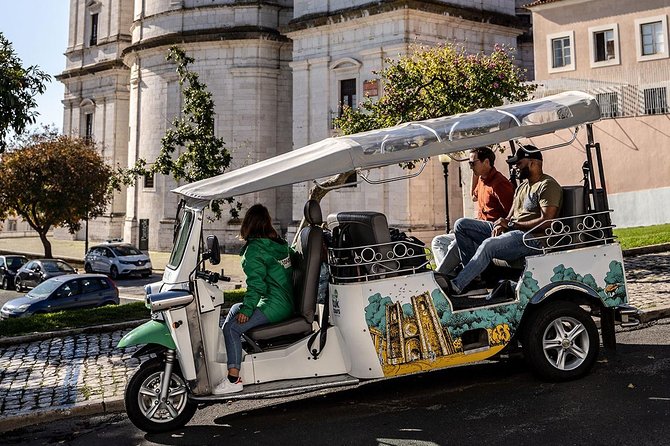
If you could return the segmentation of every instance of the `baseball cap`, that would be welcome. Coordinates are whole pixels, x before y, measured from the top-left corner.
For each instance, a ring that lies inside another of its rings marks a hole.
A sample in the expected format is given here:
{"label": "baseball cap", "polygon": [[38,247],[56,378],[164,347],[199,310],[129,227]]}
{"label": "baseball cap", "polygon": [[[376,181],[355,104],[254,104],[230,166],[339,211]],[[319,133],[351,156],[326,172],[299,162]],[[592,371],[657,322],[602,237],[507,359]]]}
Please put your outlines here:
{"label": "baseball cap", "polygon": [[532,159],[541,160],[543,159],[542,154],[535,146],[530,145],[526,145],[521,148],[517,150],[515,156],[508,157],[507,162],[509,164],[515,164],[523,159]]}

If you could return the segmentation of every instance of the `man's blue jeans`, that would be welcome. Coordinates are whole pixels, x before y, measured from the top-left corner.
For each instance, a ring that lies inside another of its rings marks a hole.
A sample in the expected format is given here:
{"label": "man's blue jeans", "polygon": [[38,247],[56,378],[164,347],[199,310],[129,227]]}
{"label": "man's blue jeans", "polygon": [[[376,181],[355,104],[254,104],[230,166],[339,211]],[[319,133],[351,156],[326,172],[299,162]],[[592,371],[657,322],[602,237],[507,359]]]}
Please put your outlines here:
{"label": "man's blue jeans", "polygon": [[236,303],[231,308],[222,327],[223,331],[226,348],[228,369],[233,368],[240,369],[241,365],[242,355],[241,335],[252,328],[270,323],[268,319],[259,309],[255,309],[248,321],[243,324],[238,323],[236,318],[242,303]]}
{"label": "man's blue jeans", "polygon": [[454,234],[450,233],[448,234],[442,234],[437,236],[432,240],[431,247],[437,267],[436,272],[442,274],[447,274],[455,269],[461,262]]}
{"label": "man's blue jeans", "polygon": [[490,237],[493,229],[493,223],[491,222],[468,218],[461,218],[455,222],[454,232],[464,268],[452,282],[460,292],[473,280],[487,268],[493,258],[509,261],[539,253],[539,251],[526,246],[523,241],[524,231],[515,230],[504,233],[496,237]]}

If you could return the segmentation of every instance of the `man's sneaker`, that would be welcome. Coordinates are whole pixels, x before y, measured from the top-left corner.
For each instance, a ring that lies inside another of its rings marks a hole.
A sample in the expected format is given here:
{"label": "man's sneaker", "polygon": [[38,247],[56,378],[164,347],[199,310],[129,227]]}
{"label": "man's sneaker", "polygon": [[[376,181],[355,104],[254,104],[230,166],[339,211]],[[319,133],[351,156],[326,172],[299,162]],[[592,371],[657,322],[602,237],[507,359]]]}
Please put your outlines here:
{"label": "man's sneaker", "polygon": [[240,392],[243,390],[243,385],[241,380],[239,377],[235,383],[231,383],[229,379],[225,377],[222,382],[215,387],[212,392],[213,395],[222,395]]}

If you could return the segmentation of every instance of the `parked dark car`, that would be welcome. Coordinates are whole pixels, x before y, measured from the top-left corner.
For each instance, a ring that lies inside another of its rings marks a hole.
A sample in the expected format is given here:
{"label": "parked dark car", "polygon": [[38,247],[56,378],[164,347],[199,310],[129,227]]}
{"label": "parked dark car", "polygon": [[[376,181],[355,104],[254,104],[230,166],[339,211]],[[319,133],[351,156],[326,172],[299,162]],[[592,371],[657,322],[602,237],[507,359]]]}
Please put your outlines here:
{"label": "parked dark car", "polygon": [[95,307],[107,305],[119,305],[119,291],[113,281],[104,275],[98,274],[84,274],[82,275],[63,275],[49,279],[38,285],[24,296],[12,300],[6,303],[0,311],[0,318],[5,319],[77,308]]}
{"label": "parked dark car", "polygon": [[144,277],[150,277],[152,270],[152,264],[149,256],[130,244],[126,243],[105,243],[90,248],[84,259],[84,268],[87,273],[98,272],[109,274],[111,278],[116,280],[120,276],[134,274]]}
{"label": "parked dark car", "polygon": [[76,274],[77,272],[70,264],[58,259],[42,259],[30,261],[19,269],[15,278],[15,286],[17,291],[23,291],[34,287],[48,279],[59,276],[69,274]]}
{"label": "parked dark car", "polygon": [[16,272],[29,261],[26,257],[18,255],[2,255],[0,258],[0,283],[3,289],[8,290],[14,288]]}

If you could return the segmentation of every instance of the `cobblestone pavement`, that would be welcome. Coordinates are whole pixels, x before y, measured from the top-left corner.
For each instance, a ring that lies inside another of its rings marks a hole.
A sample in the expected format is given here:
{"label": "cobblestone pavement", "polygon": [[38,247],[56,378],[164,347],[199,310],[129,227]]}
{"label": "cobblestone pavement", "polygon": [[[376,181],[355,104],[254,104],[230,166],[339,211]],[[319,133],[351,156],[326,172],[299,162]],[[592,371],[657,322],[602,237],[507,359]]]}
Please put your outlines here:
{"label": "cobblestone pavement", "polygon": [[670,251],[661,253],[647,254],[625,258],[624,263],[629,301],[634,306],[644,312],[656,311],[670,308]]}
{"label": "cobblestone pavement", "polygon": [[124,334],[131,329],[108,333],[90,334],[64,337],[0,348],[0,417],[7,417],[32,411],[54,407],[66,407],[93,401],[106,401],[122,397],[127,380],[140,362],[131,358],[136,348],[129,348],[123,351],[115,347]]}
{"label": "cobblestone pavement", "polygon": [[[122,351],[114,347],[129,329],[107,333],[75,335],[0,348],[0,419],[28,415],[32,412],[80,406],[95,402],[120,402],[127,380],[140,362],[131,358],[136,348],[130,348]],[[645,312],[654,313],[656,318],[670,316],[670,252],[625,258],[625,265],[630,303]]]}

